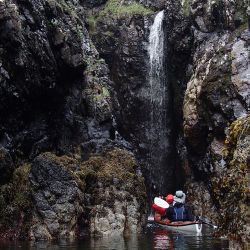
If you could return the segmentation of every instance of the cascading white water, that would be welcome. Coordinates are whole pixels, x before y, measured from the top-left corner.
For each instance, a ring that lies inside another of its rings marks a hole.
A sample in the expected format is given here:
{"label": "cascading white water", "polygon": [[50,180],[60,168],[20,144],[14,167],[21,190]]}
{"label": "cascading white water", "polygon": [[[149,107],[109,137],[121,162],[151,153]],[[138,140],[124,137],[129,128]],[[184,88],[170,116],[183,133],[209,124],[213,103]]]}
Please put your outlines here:
{"label": "cascading white water", "polygon": [[149,95],[150,103],[150,118],[147,135],[149,139],[149,153],[150,163],[149,178],[152,185],[156,184],[157,188],[160,193],[163,193],[166,185],[166,164],[169,145],[169,133],[167,115],[168,100],[167,96],[168,92],[166,77],[165,52],[165,37],[163,24],[164,16],[164,11],[160,11],[156,16],[153,24],[150,29],[148,50],[149,58],[149,85],[150,91]]}
{"label": "cascading white water", "polygon": [[150,59],[150,63],[149,80],[150,86],[151,112],[151,124],[155,126],[154,116],[155,116],[158,115],[156,122],[162,122],[158,120],[158,119],[162,120],[164,118],[163,116],[165,103],[164,103],[166,95],[165,90],[166,85],[165,81],[164,48],[164,32],[163,27],[164,11],[160,11],[156,16],[153,24],[150,29],[149,42],[148,52]]}
{"label": "cascading white water", "polygon": [[162,85],[161,80],[163,71],[164,71],[163,67],[164,61],[164,34],[163,27],[164,11],[160,11],[156,16],[153,24],[150,29],[149,41],[149,45],[148,49],[150,60],[150,73],[149,73],[151,89],[153,91],[158,91],[159,84],[160,85]]}

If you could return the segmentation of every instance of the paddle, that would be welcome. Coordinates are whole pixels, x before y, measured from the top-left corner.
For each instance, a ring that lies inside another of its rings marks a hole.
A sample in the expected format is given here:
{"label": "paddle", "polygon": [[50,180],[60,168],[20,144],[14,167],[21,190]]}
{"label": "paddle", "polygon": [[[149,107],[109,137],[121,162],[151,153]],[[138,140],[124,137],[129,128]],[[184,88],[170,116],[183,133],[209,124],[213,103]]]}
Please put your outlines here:
{"label": "paddle", "polygon": [[212,223],[206,221],[208,220],[204,218],[204,219],[199,216],[198,215],[198,220],[202,222],[204,224],[206,224],[212,227],[214,228],[212,229],[216,229],[219,227],[217,226],[212,224]]}

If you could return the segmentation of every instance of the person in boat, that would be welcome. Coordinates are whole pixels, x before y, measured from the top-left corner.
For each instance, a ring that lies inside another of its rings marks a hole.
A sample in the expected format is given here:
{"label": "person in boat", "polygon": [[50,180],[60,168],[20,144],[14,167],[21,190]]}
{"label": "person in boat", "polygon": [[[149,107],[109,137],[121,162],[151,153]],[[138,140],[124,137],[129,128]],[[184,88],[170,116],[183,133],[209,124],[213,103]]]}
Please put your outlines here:
{"label": "person in boat", "polygon": [[174,198],[174,202],[175,202],[173,206],[168,208],[167,211],[166,216],[171,222],[182,221],[193,221],[194,218],[193,218],[192,214],[191,209],[189,206],[185,205],[185,201],[186,197],[185,193],[183,191],[179,190],[180,191],[176,191]]}
{"label": "person in boat", "polygon": [[[160,214],[159,212],[155,211],[154,218],[155,221],[161,221],[170,222],[167,217],[167,209],[166,209],[164,214]],[[171,207],[173,206],[174,198],[175,197],[171,194],[170,194],[166,196],[165,199],[166,201],[169,205]],[[164,197],[159,197],[162,198]]]}
{"label": "person in boat", "polygon": [[168,220],[169,221],[167,217],[167,211],[170,207],[173,207],[174,201],[174,196],[172,194],[168,194],[170,195],[167,195],[165,199],[168,204],[169,204],[169,208],[168,209],[167,208],[165,213],[162,217],[161,215],[161,220]]}
{"label": "person in boat", "polygon": [[166,199],[166,202],[171,206],[169,207],[173,206],[174,200],[174,196],[172,194],[168,194],[170,195],[167,195],[165,199]]}

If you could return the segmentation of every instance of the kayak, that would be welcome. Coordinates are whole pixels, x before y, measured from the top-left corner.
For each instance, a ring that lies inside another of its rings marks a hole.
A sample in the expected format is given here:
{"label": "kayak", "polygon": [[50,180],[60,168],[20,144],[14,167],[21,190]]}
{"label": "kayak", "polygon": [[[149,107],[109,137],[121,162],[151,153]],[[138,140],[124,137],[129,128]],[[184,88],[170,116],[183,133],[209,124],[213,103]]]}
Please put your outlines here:
{"label": "kayak", "polygon": [[164,228],[171,230],[178,231],[193,232],[197,233],[201,233],[202,229],[202,223],[200,222],[194,221],[176,222],[169,222],[159,221],[155,221],[157,224]]}

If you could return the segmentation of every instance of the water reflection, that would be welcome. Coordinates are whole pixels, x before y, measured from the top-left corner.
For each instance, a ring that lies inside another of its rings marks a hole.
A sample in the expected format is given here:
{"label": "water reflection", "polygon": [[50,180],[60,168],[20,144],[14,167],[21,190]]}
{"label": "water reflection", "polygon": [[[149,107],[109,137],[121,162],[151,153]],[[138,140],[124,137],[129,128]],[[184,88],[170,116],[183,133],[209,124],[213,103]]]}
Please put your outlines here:
{"label": "water reflection", "polygon": [[202,250],[211,249],[222,249],[224,250],[229,249],[227,240],[218,239],[213,237],[211,231],[207,230],[205,232],[203,235],[199,233],[199,234],[184,232],[173,232],[165,230],[159,229],[159,228],[154,230],[153,235],[153,241],[154,243],[152,249],[162,249],[167,250],[165,249],[174,250],[172,249],[179,250],[183,250],[204,249]]}
{"label": "water reflection", "polygon": [[93,239],[92,237],[91,242],[91,249],[95,250],[104,249],[113,249],[122,250],[126,249],[126,246],[124,237],[118,236],[113,236],[101,238]]}
{"label": "water reflection", "polygon": [[128,239],[120,236],[116,236],[100,238],[88,238],[78,241],[64,241],[62,240],[54,242],[18,242],[0,243],[0,249],[3,250],[11,249],[26,250],[42,249],[55,250],[65,250],[63,249],[72,250],[150,250],[154,249],[161,250],[161,249],[168,250],[189,250],[200,249],[204,250],[208,249],[225,250],[229,250],[228,241],[220,239],[214,238],[209,230],[202,235],[198,235],[187,233],[181,233],[168,231],[151,224],[143,234],[139,235],[134,235]]}
{"label": "water reflection", "polygon": [[153,248],[156,249],[170,249],[170,250],[174,249],[174,241],[170,236],[169,232],[165,230],[161,230],[154,232],[154,244]]}

